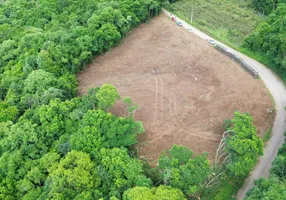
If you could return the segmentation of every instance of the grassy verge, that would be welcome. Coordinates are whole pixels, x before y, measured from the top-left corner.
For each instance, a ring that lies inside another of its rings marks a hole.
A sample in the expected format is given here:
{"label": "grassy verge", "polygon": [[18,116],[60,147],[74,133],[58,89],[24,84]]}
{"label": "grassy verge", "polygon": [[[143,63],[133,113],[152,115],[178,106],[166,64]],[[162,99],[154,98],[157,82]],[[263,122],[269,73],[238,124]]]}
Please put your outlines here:
{"label": "grassy verge", "polygon": [[235,200],[236,198],[236,194],[242,185],[243,185],[244,181],[243,179],[235,179],[231,177],[227,177],[226,180],[221,181],[219,184],[211,188],[205,190],[202,195],[201,198],[203,200]]}
{"label": "grassy verge", "polygon": [[275,64],[268,59],[267,59],[265,55],[261,54],[262,53],[253,52],[247,49],[242,47],[239,47],[235,49],[239,51],[242,53],[243,53],[248,56],[260,62],[265,65],[274,72],[275,72],[276,75],[281,78],[284,83],[285,85],[286,83],[286,71],[282,71],[282,70],[277,68]]}
{"label": "grassy verge", "polygon": [[268,129],[264,135],[262,139],[263,139],[263,142],[266,142],[270,139],[272,131],[272,128],[268,128]]}
{"label": "grassy verge", "polygon": [[[191,23],[190,19],[185,17],[185,15],[179,12],[173,12],[175,15],[187,22],[201,31],[207,34],[217,40],[222,42],[227,45],[235,49],[236,49],[240,46],[236,44],[231,42],[224,34],[219,34],[217,30],[209,30],[209,29],[205,27],[200,25],[201,24],[195,23],[196,22]],[[167,8],[166,8],[170,13],[171,11],[171,10]]]}

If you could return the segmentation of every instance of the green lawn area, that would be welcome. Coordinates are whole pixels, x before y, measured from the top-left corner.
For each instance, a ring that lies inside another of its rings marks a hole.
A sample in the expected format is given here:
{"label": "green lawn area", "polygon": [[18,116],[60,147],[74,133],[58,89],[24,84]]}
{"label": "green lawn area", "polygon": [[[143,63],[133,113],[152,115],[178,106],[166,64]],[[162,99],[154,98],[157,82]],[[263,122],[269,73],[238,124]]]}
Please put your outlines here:
{"label": "green lawn area", "polygon": [[235,48],[239,47],[244,37],[251,33],[258,24],[264,20],[263,16],[259,15],[259,13],[251,7],[251,0],[178,0],[178,1],[168,6],[167,9],[186,21],[190,23],[191,21],[191,14],[193,10],[193,21],[192,25],[220,40],[229,45]]}

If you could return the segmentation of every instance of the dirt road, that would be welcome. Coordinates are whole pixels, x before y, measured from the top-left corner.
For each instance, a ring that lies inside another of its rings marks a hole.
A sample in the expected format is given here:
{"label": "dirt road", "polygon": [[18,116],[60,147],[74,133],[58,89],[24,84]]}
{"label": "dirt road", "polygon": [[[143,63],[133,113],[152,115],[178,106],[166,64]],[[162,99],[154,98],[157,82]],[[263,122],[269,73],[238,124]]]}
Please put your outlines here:
{"label": "dirt road", "polygon": [[[269,177],[269,171],[271,167],[271,163],[274,159],[280,146],[283,144],[284,138],[283,132],[284,133],[286,126],[285,120],[286,118],[284,107],[286,104],[286,91],[283,82],[270,70],[260,63],[237,51],[219,42],[216,42],[219,44],[230,50],[246,61],[249,64],[258,72],[261,79],[262,79],[272,95],[276,105],[276,115],[275,120],[272,131],[272,136],[268,142],[264,150],[264,155],[260,158],[258,163],[250,175],[245,182],[244,186],[240,190],[237,195],[237,199],[239,200],[244,198],[247,191],[252,188],[254,184],[254,180],[263,177]],[[194,31],[194,33],[203,39],[212,38],[196,29],[182,20],[178,18],[183,24],[183,28],[192,28]],[[170,16],[170,12],[163,10],[164,13]]]}

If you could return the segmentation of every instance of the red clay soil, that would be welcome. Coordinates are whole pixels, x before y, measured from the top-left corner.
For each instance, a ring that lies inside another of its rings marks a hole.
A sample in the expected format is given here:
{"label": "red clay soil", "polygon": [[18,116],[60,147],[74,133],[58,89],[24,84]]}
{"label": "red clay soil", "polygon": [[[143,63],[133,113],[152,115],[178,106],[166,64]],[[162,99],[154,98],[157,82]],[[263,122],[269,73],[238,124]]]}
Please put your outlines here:
{"label": "red clay soil", "polygon": [[[176,25],[164,15],[160,15],[147,24],[142,25],[136,29],[127,37],[123,40],[121,44],[110,52],[98,57],[78,76],[79,84],[79,93],[84,94],[90,88],[99,86],[107,82],[116,86],[121,96],[130,96],[141,108],[135,113],[135,119],[143,122],[146,132],[139,137],[139,142],[137,146],[140,152],[140,156],[144,157],[154,164],[161,152],[175,144],[184,145],[190,148],[196,153],[209,152],[209,157],[212,161],[223,131],[222,125],[224,120],[232,118],[234,111],[247,112],[252,115],[259,134],[262,136],[272,124],[274,112],[270,112],[273,108],[270,96],[262,81],[251,76],[232,60],[213,48],[210,44]],[[123,112],[119,102],[111,111],[119,116]]]}

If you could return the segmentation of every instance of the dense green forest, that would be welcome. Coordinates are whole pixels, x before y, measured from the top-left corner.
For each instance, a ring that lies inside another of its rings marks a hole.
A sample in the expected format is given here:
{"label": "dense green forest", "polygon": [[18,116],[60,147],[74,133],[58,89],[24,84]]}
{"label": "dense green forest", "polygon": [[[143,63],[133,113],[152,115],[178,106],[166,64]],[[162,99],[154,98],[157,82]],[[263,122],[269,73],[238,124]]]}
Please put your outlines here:
{"label": "dense green forest", "polygon": [[[125,99],[127,114],[125,118],[112,115],[108,110],[119,97],[116,89],[110,85],[104,85],[99,88],[90,89],[88,95],[75,98],[77,85],[76,74],[95,56],[103,53],[115,45],[134,27],[158,14],[160,10],[160,1],[150,0],[123,0],[117,1],[63,0],[59,1],[49,0],[9,0],[0,5],[0,86],[1,90],[0,121],[0,199],[79,199],[120,198],[124,191],[135,186],[148,187],[152,186],[152,181],[144,175],[142,163],[137,159],[130,156],[129,152],[126,148],[136,143],[136,136],[144,131],[142,124],[132,119],[132,113],[136,107],[130,98]],[[158,196],[170,193],[182,199],[182,192],[168,187],[160,187],[149,192],[153,195]],[[124,199],[130,199],[131,191]]]}
{"label": "dense green forest", "polygon": [[159,12],[160,6],[159,2],[151,0],[143,1],[144,0],[133,1],[129,0],[121,1],[79,1],[65,0],[60,2],[51,0],[28,1],[22,0],[10,0],[0,7],[0,38],[1,48],[0,52],[1,60],[0,62],[1,70],[1,113],[10,113],[6,119],[1,117],[2,121],[10,120],[13,121],[27,109],[32,109],[47,103],[53,98],[68,99],[75,95],[77,83],[75,74],[81,70],[95,55],[99,55],[108,50],[113,46],[119,43],[120,39],[125,36],[130,29],[148,20]]}
{"label": "dense green forest", "polygon": [[[133,120],[133,113],[139,107],[129,97],[121,97],[112,85],[106,84],[89,90],[87,95],[76,97],[76,89],[77,85],[76,74],[83,69],[88,62],[117,44],[133,28],[157,15],[163,2],[156,0],[118,0],[114,1],[102,0],[8,0],[0,5],[0,165],[0,199],[10,200],[59,199],[121,199],[126,200],[157,199],[168,200],[195,199],[199,196],[203,199],[226,199],[232,196],[255,165],[259,156],[263,154],[263,142],[256,134],[256,130],[251,116],[235,112],[233,119],[226,121],[224,134],[218,149],[215,163],[210,163],[205,154],[197,155],[187,148],[175,145],[160,156],[157,168],[152,168],[145,162],[139,159],[131,147],[137,142],[137,135],[144,132],[143,123]],[[125,105],[125,116],[115,116],[108,111],[121,98]]]}

